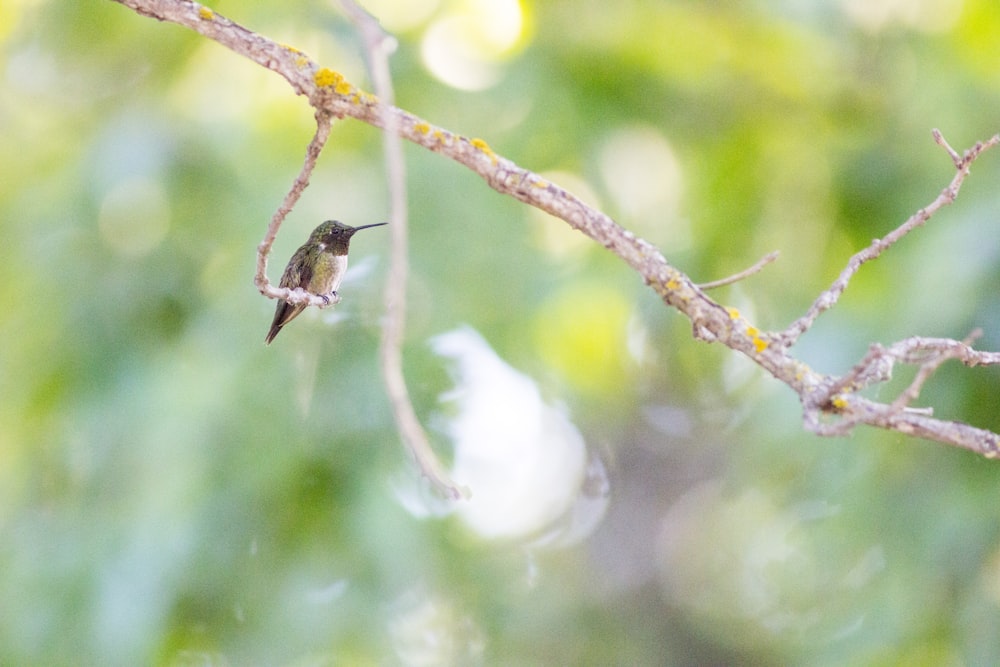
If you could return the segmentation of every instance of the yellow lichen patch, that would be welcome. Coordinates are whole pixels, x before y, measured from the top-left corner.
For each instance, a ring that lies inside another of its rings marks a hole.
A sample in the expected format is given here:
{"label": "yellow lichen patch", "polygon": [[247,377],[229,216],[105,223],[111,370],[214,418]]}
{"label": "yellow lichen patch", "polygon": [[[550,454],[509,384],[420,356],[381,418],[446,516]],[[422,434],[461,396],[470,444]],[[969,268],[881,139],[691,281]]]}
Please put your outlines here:
{"label": "yellow lichen patch", "polygon": [[738,309],[730,307],[726,309],[731,319],[734,320],[738,319],[740,317],[740,313]]}
{"label": "yellow lichen patch", "polygon": [[478,138],[472,138],[470,142],[472,146],[485,153],[488,155],[494,155],[493,151],[490,147],[487,142],[482,139]]}
{"label": "yellow lichen patch", "polygon": [[448,137],[443,131],[438,129],[433,132],[433,138],[438,141],[438,143],[444,144],[448,143]]}
{"label": "yellow lichen patch", "polygon": [[674,290],[678,289],[680,287],[680,283],[674,278],[670,278],[665,285],[667,289]]}
{"label": "yellow lichen patch", "polygon": [[295,60],[295,66],[300,69],[306,67],[310,62],[308,57],[298,48],[285,44],[280,44],[281,47],[287,51],[297,56]]}
{"label": "yellow lichen patch", "polygon": [[314,82],[318,87],[339,86],[344,80],[343,76],[337,72],[324,67],[317,70],[314,76]]}
{"label": "yellow lichen patch", "polygon": [[417,122],[414,126],[414,130],[419,133],[425,135],[429,134],[430,130],[430,126],[428,123],[420,121],[422,122]]}
{"label": "yellow lichen patch", "polygon": [[497,156],[486,142],[479,138],[473,138],[469,141],[471,145],[476,148],[489,157],[495,165],[497,161]]}
{"label": "yellow lichen patch", "polygon": [[543,189],[547,189],[549,185],[548,181],[542,179],[538,179],[532,183],[532,186],[538,188]]}
{"label": "yellow lichen patch", "polygon": [[759,335],[759,330],[755,327],[751,326],[747,326],[747,334],[752,338],[757,338]]}
{"label": "yellow lichen patch", "polygon": [[755,335],[752,338],[752,342],[755,348],[758,353],[763,352],[768,347],[768,343],[759,337]]}
{"label": "yellow lichen patch", "polygon": [[347,95],[351,93],[353,89],[352,85],[341,77],[334,85],[334,91],[338,94],[343,95]]}
{"label": "yellow lichen patch", "polygon": [[843,395],[838,395],[832,399],[831,403],[835,408],[839,409],[843,409],[847,407],[847,401]]}
{"label": "yellow lichen patch", "polygon": [[199,18],[203,20],[210,20],[214,19],[215,14],[212,10],[206,7],[202,6],[198,9]]}

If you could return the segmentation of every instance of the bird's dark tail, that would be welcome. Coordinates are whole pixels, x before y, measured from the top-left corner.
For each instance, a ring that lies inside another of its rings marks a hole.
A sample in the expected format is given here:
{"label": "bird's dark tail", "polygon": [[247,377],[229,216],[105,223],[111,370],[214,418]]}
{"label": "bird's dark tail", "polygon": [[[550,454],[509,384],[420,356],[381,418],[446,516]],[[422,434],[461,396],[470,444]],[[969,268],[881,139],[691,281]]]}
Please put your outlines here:
{"label": "bird's dark tail", "polygon": [[269,345],[281,329],[282,325],[275,323],[270,329],[265,339],[265,344]]}

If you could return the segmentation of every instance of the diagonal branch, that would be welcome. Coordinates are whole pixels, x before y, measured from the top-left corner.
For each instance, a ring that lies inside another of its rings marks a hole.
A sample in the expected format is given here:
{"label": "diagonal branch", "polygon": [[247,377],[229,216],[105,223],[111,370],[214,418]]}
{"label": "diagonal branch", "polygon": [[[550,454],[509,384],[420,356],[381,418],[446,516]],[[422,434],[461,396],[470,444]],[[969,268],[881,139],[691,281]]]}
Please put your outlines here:
{"label": "diagonal branch", "polygon": [[318,65],[297,49],[275,43],[190,0],[114,0],[142,14],[189,27],[284,77],[296,93],[306,96],[317,112],[337,117],[352,117],[454,160],[480,175],[491,188],[559,218],[612,252],[637,272],[665,303],[689,318],[695,339],[720,343],[747,357],[800,396],[805,426],[820,435],[841,435],[858,424],[865,424],[968,449],[988,457],[1000,457],[1000,436],[965,424],[937,419],[908,407],[908,393],[889,403],[880,403],[857,395],[857,390],[888,379],[895,362],[914,363],[915,356],[945,352],[940,362],[934,362],[909,391],[917,391],[936,366],[948,358],[957,358],[968,365],[997,364],[997,353],[976,351],[966,342],[943,339],[910,338],[887,348],[873,344],[865,358],[842,378],[820,374],[790,354],[791,347],[822,313],[834,306],[861,265],[876,258],[910,232],[926,223],[935,212],[955,200],[973,162],[986,150],[1000,143],[1000,134],[977,144],[959,156],[935,129],[933,138],[949,155],[957,172],[939,196],[884,238],[854,255],[835,282],[818,297],[806,313],[782,332],[762,332],[736,311],[710,299],[688,276],[671,265],[655,247],[621,227],[607,215],[586,205],[570,192],[494,152],[484,140],[456,135],[353,86],[335,71]]}

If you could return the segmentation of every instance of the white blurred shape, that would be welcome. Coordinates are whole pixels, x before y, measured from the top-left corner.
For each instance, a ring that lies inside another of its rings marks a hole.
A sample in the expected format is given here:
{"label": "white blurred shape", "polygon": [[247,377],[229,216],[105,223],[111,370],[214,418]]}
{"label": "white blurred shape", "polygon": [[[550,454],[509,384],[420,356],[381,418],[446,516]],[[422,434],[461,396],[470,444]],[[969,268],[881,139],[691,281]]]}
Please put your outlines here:
{"label": "white blurred shape", "polygon": [[424,591],[418,586],[404,594],[394,602],[389,623],[389,633],[394,651],[401,664],[410,667],[431,667],[439,665],[459,665],[480,664],[485,647],[482,631],[471,616],[461,611],[455,603],[445,597]]}
{"label": "white blurred shape", "polygon": [[584,439],[562,410],[545,403],[534,381],[505,363],[478,333],[465,327],[437,336],[431,344],[437,353],[454,361],[455,389],[441,398],[455,406],[455,415],[445,421],[445,431],[453,439],[455,452],[453,477],[472,489],[471,500],[458,504],[456,512],[471,529],[486,538],[515,538],[528,536],[544,528],[574,508],[586,479],[587,455]]}
{"label": "white blurred shape", "polygon": [[576,544],[591,534],[604,518],[610,498],[610,485],[604,464],[599,456],[592,454],[587,462],[584,479],[579,492],[569,510],[544,533],[535,540],[529,546],[536,548],[564,548]]}

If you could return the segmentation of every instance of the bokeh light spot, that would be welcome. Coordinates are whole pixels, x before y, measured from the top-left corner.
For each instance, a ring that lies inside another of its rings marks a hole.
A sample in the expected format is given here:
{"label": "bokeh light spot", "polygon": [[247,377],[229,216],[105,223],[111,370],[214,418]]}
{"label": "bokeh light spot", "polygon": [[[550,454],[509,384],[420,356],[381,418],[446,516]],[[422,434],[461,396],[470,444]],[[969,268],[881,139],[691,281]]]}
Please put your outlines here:
{"label": "bokeh light spot", "polygon": [[687,221],[680,216],[680,207],[683,184],[681,164],[667,140],[657,129],[644,126],[620,128],[608,136],[601,147],[599,165],[602,179],[613,198],[615,208],[630,222],[649,228],[670,225],[670,245],[674,252],[690,246],[691,234]]}
{"label": "bokeh light spot", "polygon": [[570,287],[558,293],[539,309],[534,323],[539,353],[542,358],[578,390],[599,394],[619,391],[626,379],[625,360],[629,358],[627,334],[631,305],[618,291],[603,286],[582,284]]}
{"label": "bokeh light spot", "polygon": [[534,380],[508,365],[477,332],[468,327],[436,336],[433,343],[435,352],[454,361],[455,389],[441,398],[454,408],[454,415],[447,419],[445,429],[454,442],[453,478],[472,489],[472,498],[456,507],[459,516],[474,531],[486,538],[524,538],[541,531],[573,508],[586,480],[586,447],[582,436],[563,410],[544,401]]}
{"label": "bokeh light spot", "polygon": [[435,20],[424,35],[421,50],[424,63],[435,77],[446,84],[456,88],[468,90],[482,90],[497,84],[503,75],[502,62],[521,39],[523,30],[523,16],[518,0],[467,0],[457,12]]}

